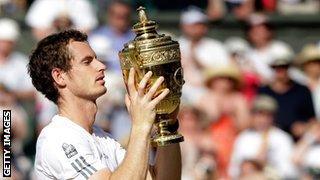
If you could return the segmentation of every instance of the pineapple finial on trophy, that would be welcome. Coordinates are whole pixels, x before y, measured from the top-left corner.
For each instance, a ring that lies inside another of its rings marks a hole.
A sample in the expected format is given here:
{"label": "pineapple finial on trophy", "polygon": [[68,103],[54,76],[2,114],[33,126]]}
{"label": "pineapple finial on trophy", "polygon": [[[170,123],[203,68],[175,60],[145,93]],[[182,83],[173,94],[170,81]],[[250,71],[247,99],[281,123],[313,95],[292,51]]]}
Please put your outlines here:
{"label": "pineapple finial on trophy", "polygon": [[146,12],[144,7],[140,6],[137,10],[138,11],[138,15],[139,21],[134,25],[132,30],[136,33],[137,37],[134,39],[139,40],[146,39],[155,38],[159,36],[156,31],[157,27],[157,23],[154,21],[148,19]]}
{"label": "pineapple finial on trophy", "polygon": [[141,23],[145,23],[149,21],[148,20],[145,10],[145,8],[141,6],[136,10],[138,11],[139,19]]}

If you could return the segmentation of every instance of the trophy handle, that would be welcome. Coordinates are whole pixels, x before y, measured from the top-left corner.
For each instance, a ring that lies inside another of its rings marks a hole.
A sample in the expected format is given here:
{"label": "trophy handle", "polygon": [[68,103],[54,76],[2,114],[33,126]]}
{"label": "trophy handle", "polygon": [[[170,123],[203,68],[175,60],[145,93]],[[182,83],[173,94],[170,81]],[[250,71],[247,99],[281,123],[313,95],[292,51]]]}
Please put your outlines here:
{"label": "trophy handle", "polygon": [[135,70],[138,76],[138,79],[142,79],[144,75],[142,71],[141,70],[140,71],[141,67],[139,59],[140,59],[139,51],[136,47],[135,43],[132,42],[128,44],[129,54],[133,67]]}

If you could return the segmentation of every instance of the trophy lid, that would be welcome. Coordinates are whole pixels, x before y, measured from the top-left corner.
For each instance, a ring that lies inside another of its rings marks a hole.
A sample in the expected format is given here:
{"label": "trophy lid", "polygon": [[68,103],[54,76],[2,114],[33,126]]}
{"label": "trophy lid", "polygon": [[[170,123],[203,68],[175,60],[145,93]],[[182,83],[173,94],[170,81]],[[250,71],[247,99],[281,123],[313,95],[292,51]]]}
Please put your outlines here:
{"label": "trophy lid", "polygon": [[150,39],[159,37],[159,35],[156,31],[157,27],[157,23],[154,21],[149,20],[146,14],[145,9],[145,8],[141,6],[136,10],[138,11],[139,21],[139,22],[134,25],[132,30],[136,33],[137,36],[136,36],[135,40],[139,40]]}

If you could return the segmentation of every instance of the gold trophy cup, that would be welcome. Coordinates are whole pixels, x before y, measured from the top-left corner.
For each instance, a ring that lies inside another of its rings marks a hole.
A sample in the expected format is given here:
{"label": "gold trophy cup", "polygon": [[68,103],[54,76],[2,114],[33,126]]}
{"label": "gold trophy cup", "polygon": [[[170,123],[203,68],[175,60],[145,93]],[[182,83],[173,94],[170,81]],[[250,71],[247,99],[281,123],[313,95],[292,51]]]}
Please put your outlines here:
{"label": "gold trophy cup", "polygon": [[132,66],[137,73],[135,82],[138,84],[148,70],[154,72],[148,83],[147,91],[155,81],[162,75],[165,79],[163,83],[156,94],[161,93],[162,89],[169,88],[170,92],[156,107],[156,115],[155,124],[157,128],[156,134],[152,138],[150,143],[154,146],[165,146],[174,143],[182,142],[184,140],[182,135],[177,132],[177,116],[179,109],[182,85],[184,84],[183,75],[181,64],[180,51],[178,42],[172,40],[171,37],[164,35],[160,35],[156,32],[157,24],[153,21],[148,20],[145,12],[145,8],[139,6],[138,11],[140,21],[133,26],[133,30],[136,34],[134,40],[125,44],[123,49],[119,53],[120,63],[125,83],[127,86],[129,70]]}

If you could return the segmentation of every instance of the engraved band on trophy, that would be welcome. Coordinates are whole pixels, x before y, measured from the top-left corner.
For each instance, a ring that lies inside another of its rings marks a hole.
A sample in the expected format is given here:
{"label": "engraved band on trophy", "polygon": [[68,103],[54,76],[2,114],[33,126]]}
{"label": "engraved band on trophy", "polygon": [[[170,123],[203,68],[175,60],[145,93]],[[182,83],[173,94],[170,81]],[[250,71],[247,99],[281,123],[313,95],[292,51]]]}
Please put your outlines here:
{"label": "engraved band on trophy", "polygon": [[139,18],[139,22],[133,26],[133,30],[136,34],[134,40],[125,44],[123,49],[119,53],[120,63],[125,83],[127,86],[129,70],[132,66],[135,70],[137,74],[136,84],[141,80],[145,73],[152,70],[153,74],[148,83],[147,88],[150,88],[152,84],[156,81],[158,77],[163,76],[165,80],[159,89],[158,92],[166,88],[170,88],[170,92],[156,107],[156,115],[155,124],[157,128],[156,134],[152,138],[150,143],[154,146],[165,146],[174,143],[182,142],[184,140],[182,135],[179,134],[176,129],[172,133],[172,128],[170,128],[176,124],[179,109],[182,85],[184,84],[179,45],[177,41],[173,41],[170,37],[163,34],[161,36],[156,32],[157,24],[153,21],[148,20],[144,7],[139,7],[138,10]]}

